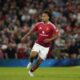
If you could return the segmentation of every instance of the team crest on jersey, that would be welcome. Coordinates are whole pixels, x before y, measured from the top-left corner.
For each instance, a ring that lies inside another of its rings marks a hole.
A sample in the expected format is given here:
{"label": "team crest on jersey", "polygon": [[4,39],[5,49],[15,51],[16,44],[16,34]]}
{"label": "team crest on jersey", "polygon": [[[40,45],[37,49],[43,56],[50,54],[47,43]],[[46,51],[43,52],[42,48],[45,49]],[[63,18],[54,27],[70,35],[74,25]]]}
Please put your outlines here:
{"label": "team crest on jersey", "polygon": [[43,29],[41,27],[38,29]]}
{"label": "team crest on jersey", "polygon": [[43,34],[46,32],[42,31],[42,35]]}

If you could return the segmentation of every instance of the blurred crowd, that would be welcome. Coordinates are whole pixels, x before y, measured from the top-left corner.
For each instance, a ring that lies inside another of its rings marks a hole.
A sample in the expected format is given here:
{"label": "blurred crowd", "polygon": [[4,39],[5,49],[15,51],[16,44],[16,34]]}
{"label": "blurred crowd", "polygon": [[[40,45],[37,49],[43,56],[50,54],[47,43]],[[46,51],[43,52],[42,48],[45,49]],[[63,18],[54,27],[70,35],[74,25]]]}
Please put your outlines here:
{"label": "blurred crowd", "polygon": [[26,44],[22,43],[20,43],[21,38],[28,32],[35,23],[41,20],[41,14],[43,10],[48,10],[50,11],[52,15],[52,19],[51,20],[56,26],[59,29],[60,33],[60,37],[56,40],[53,42],[51,47],[47,58],[53,58],[57,59],[62,58],[74,58],[72,59],[80,58],[80,0],[0,0],[0,59],[27,59],[29,56],[30,52],[35,40],[36,36],[34,33],[31,37],[28,37],[26,41],[27,41]]}

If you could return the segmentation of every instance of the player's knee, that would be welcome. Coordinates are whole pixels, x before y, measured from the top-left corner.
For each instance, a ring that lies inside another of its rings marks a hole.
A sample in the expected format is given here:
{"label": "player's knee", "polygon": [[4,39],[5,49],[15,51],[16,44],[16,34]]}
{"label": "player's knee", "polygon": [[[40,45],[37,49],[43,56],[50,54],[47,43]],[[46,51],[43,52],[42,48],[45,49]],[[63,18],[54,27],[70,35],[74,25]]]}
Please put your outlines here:
{"label": "player's knee", "polygon": [[38,53],[34,51],[32,52],[31,52],[30,56],[31,58],[37,56]]}

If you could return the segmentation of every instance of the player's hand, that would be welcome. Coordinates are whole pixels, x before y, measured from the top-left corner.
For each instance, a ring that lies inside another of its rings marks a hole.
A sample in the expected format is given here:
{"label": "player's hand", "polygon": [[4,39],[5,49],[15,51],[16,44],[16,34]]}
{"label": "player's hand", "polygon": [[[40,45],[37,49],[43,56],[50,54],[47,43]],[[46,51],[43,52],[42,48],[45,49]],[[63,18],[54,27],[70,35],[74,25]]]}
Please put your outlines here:
{"label": "player's hand", "polygon": [[44,43],[46,43],[50,42],[50,39],[44,39]]}

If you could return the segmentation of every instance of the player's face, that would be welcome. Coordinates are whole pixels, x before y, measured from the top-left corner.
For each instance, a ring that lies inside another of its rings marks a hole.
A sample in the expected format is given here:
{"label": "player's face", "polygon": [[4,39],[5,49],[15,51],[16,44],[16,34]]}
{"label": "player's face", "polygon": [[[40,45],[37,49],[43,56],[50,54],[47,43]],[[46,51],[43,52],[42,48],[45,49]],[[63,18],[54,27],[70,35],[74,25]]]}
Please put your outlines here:
{"label": "player's face", "polygon": [[47,21],[49,20],[49,16],[45,13],[43,13],[42,16],[42,21],[46,22]]}

